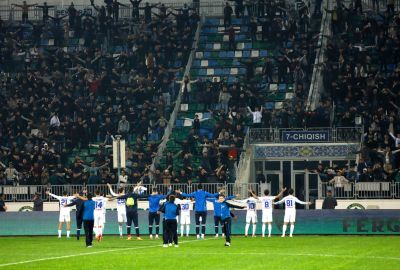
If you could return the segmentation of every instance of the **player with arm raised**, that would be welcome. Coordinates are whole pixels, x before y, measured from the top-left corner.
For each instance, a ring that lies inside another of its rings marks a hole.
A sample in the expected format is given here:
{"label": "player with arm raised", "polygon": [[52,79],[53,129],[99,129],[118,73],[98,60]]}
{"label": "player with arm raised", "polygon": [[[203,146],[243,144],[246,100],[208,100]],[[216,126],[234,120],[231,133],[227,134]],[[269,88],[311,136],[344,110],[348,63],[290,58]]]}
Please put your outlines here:
{"label": "player with arm raised", "polygon": [[96,189],[95,193],[95,197],[92,198],[95,204],[94,217],[94,226],[93,231],[94,229],[95,236],[98,241],[101,241],[103,232],[104,222],[105,222],[104,217],[105,206],[108,199],[100,195],[100,191]]}
{"label": "player with arm raised", "polygon": [[62,196],[58,196],[49,192],[50,191],[46,191],[46,194],[58,200],[59,201],[60,211],[59,217],[58,234],[58,238],[61,238],[62,231],[62,227],[64,222],[66,223],[67,237],[68,239],[70,236],[70,217],[71,207],[65,206],[68,204],[76,197],[72,196],[68,196],[68,192],[64,191]]}
{"label": "player with arm raised", "polygon": [[200,217],[201,219],[201,238],[204,239],[205,234],[207,214],[206,199],[208,197],[215,197],[219,195],[219,193],[209,193],[203,190],[202,184],[198,184],[198,190],[194,192],[188,194],[186,193],[181,193],[178,190],[177,192],[181,194],[182,197],[187,198],[185,197],[190,197],[194,198],[196,202],[195,207],[195,215],[196,229],[196,233],[197,239],[200,239]]}
{"label": "player with arm raised", "polygon": [[[123,233],[122,226],[124,225],[122,224],[127,222],[126,213],[126,199],[117,199],[117,219],[119,227],[119,234],[121,239],[123,237]],[[117,195],[114,191],[113,193],[112,186],[109,184],[106,185],[109,187],[110,193],[112,196],[116,197],[125,195],[123,187],[118,189],[118,193]]]}
{"label": "player with arm raised", "polygon": [[218,202],[220,205],[221,213],[220,211],[221,220],[223,224],[223,232],[225,233],[226,241],[225,246],[229,247],[231,244],[231,218],[232,214],[230,210],[230,208],[236,208],[243,209],[247,207],[245,206],[237,205],[235,201],[231,201],[227,200],[223,194],[218,195]]}
{"label": "player with arm raised", "polygon": [[[76,237],[78,241],[80,238],[81,231],[83,222],[83,206],[84,202],[82,199],[76,198],[74,199],[73,199],[71,203],[65,205],[68,207],[76,206]],[[85,191],[79,193],[80,196],[83,196],[83,194]]]}
{"label": "player with arm raised", "polygon": [[136,233],[136,239],[138,240],[142,240],[142,238],[140,238],[139,226],[138,217],[138,211],[137,213],[138,208],[137,203],[138,205],[138,199],[143,198],[147,198],[150,196],[146,194],[138,194],[134,192],[134,188],[131,186],[128,193],[127,194],[118,196],[117,199],[124,199],[126,200],[125,205],[126,203],[126,215],[127,221],[126,225],[127,229],[127,233],[128,237],[127,240],[131,240],[131,225],[133,221],[135,227]]}
{"label": "player with arm raised", "polygon": [[249,191],[253,196],[254,198],[258,199],[259,202],[261,202],[262,208],[262,237],[265,237],[265,234],[266,224],[268,224],[268,237],[271,237],[272,228],[273,214],[272,216],[273,209],[273,205],[274,201],[282,196],[284,191],[286,191],[286,188],[282,188],[280,193],[279,194],[275,196],[269,195],[270,193],[268,189],[264,190],[264,195],[266,196],[257,197],[250,189]]}
{"label": "player with arm raised", "polygon": [[249,236],[248,235],[248,232],[250,225],[251,222],[253,226],[252,235],[252,237],[255,237],[257,220],[257,199],[253,197],[252,193],[248,194],[250,195],[249,198],[242,200],[238,200],[238,202],[242,203],[246,203],[247,207],[246,219],[245,232],[245,237]]}
{"label": "player with arm raised", "polygon": [[281,200],[273,204],[277,205],[283,203],[285,204],[285,208],[284,223],[282,231],[282,237],[285,237],[285,233],[287,228],[287,224],[290,223],[290,235],[288,236],[292,237],[293,235],[294,227],[296,216],[296,208],[295,204],[297,203],[305,205],[307,204],[311,204],[310,202],[306,202],[300,201],[297,197],[293,196],[294,191],[293,189],[289,189],[289,195],[285,197]]}
{"label": "player with arm raised", "polygon": [[149,202],[149,213],[148,217],[149,225],[149,231],[150,239],[154,239],[152,234],[153,230],[153,225],[155,222],[155,233],[156,231],[155,239],[159,239],[159,234],[160,214],[159,215],[158,210],[160,207],[160,201],[165,199],[170,192],[171,192],[171,188],[170,187],[167,195],[163,195],[158,193],[157,189],[153,188],[152,193],[148,198]]}
{"label": "player with arm raised", "polygon": [[[215,235],[216,239],[219,235],[219,226],[220,224],[223,230],[223,223],[221,217],[221,203],[219,202],[219,198],[207,198],[206,200],[209,202],[213,203],[214,213],[214,221]],[[233,199],[237,196],[229,196],[224,199],[229,200]],[[224,237],[224,233],[222,233],[222,237]]]}

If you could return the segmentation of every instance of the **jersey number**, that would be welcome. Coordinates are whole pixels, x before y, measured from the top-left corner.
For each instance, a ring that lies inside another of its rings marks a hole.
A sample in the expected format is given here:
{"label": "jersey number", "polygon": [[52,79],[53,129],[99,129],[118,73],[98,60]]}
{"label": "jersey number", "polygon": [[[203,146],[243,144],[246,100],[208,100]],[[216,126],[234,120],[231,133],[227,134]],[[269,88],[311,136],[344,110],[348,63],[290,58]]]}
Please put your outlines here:
{"label": "jersey number", "polygon": [[287,200],[286,203],[287,208],[288,207],[292,207],[293,205],[293,201],[291,200]]}
{"label": "jersey number", "polygon": [[67,202],[67,199],[61,199],[60,203],[63,207]]}
{"label": "jersey number", "polygon": [[101,202],[96,202],[96,209],[101,209],[103,205],[104,204],[100,201]]}
{"label": "jersey number", "polygon": [[255,209],[255,204],[254,203],[250,203],[249,205],[249,209]]}
{"label": "jersey number", "polygon": [[265,201],[265,208],[269,208],[270,206],[268,201]]}
{"label": "jersey number", "polygon": [[188,210],[189,208],[189,204],[182,204],[182,210]]}

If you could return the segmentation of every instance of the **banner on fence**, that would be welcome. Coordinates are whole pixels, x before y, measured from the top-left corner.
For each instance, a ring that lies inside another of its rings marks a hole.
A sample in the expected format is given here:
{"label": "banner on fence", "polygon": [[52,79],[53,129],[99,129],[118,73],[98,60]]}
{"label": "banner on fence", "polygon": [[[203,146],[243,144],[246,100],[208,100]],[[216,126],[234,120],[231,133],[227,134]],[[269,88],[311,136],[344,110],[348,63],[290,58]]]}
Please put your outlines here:
{"label": "banner on fence", "polygon": [[[400,211],[390,210],[297,210],[295,234],[353,235],[396,235],[400,234]],[[10,212],[8,213],[0,213],[0,235],[55,235],[56,229],[58,222],[58,212]],[[232,224],[232,232],[235,234],[244,234],[246,210],[237,210],[233,212],[237,215]],[[105,234],[118,234],[117,211],[107,211]],[[274,210],[273,234],[281,234],[284,210]],[[148,211],[139,210],[139,215],[140,231],[142,235],[148,234]],[[213,212],[208,210],[208,216],[206,228],[206,234],[214,234],[214,222],[212,218]],[[192,213],[191,220],[191,234],[193,234],[195,228],[194,216]],[[72,214],[72,231],[75,232],[75,221],[74,214]],[[257,234],[261,234],[261,226],[258,225]],[[24,226],[21,224],[29,224],[29,226]]]}
{"label": "banner on fence", "polygon": [[[356,200],[352,199],[350,200],[337,200],[338,205],[337,205],[336,209],[400,209],[400,200],[386,199]],[[315,201],[316,207],[316,209],[322,209],[322,206],[323,200],[317,200]]]}

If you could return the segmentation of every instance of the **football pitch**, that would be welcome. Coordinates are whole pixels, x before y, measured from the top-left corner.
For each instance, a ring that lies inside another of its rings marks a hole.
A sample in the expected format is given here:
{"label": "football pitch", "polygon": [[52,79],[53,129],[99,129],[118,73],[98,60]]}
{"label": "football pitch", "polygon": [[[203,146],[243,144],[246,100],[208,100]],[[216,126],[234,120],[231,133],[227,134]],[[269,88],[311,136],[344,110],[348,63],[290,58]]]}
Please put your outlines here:
{"label": "football pitch", "polygon": [[395,236],[294,236],[293,238],[274,236],[270,238],[233,236],[231,247],[224,247],[225,239],[209,236],[204,240],[197,240],[193,237],[180,238],[179,248],[172,247],[163,248],[160,240],[151,240],[145,235],[142,241],[121,239],[117,236],[105,236],[102,242],[94,242],[93,248],[85,248],[84,237],[78,242],[74,237],[57,239],[56,237],[0,237],[0,269],[104,269],[160,269],[164,270],[173,269],[185,270],[190,269],[222,269],[226,270],[241,269],[283,269],[287,270],[304,269],[380,269],[399,269],[400,261],[400,238]]}

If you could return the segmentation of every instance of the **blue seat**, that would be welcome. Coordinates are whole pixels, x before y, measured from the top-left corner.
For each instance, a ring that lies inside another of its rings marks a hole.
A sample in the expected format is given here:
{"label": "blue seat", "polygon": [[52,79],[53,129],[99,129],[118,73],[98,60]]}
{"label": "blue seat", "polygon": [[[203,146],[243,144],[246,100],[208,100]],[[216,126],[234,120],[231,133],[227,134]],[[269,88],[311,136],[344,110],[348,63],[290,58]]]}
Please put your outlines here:
{"label": "blue seat", "polygon": [[227,51],[227,57],[230,58],[234,58],[235,56],[235,52],[233,51]]}
{"label": "blue seat", "polygon": [[272,102],[266,102],[265,104],[265,108],[269,110],[271,110],[275,108],[274,103]]}
{"label": "blue seat", "polygon": [[286,84],[279,84],[278,87],[278,91],[281,92],[285,92],[287,87]]}
{"label": "blue seat", "polygon": [[251,52],[247,50],[243,51],[242,55],[243,53],[243,57],[247,58],[251,57]]}
{"label": "blue seat", "polygon": [[203,53],[203,57],[204,59],[211,58],[211,52],[207,51]]}
{"label": "blue seat", "polygon": [[229,76],[227,82],[230,83],[235,83],[237,80],[237,78],[232,76]]}
{"label": "blue seat", "polygon": [[178,127],[183,127],[184,125],[184,120],[180,119],[177,119],[176,122],[175,126]]}
{"label": "blue seat", "polygon": [[202,69],[198,69],[198,75],[201,76],[206,76],[207,74],[207,69],[205,68],[200,68]]}
{"label": "blue seat", "polygon": [[226,51],[223,51],[219,52],[219,57],[222,58],[226,58],[227,56],[227,52]]}
{"label": "blue seat", "polygon": [[244,42],[244,49],[251,49],[252,47],[252,43],[250,43],[246,42],[245,44]]}
{"label": "blue seat", "polygon": [[214,69],[214,75],[218,76],[225,75],[223,73],[223,69],[219,68],[215,68],[217,69]]}
{"label": "blue seat", "polygon": [[211,113],[208,112],[204,112],[203,115],[203,119],[206,118],[211,118]]}
{"label": "blue seat", "polygon": [[267,57],[268,55],[268,51],[266,50],[260,50],[260,57]]}
{"label": "blue seat", "polygon": [[213,44],[211,43],[206,43],[205,48],[208,50],[212,50],[213,48]]}
{"label": "blue seat", "polygon": [[214,67],[218,66],[218,64],[217,60],[213,59],[210,59],[209,61],[208,59],[208,63],[209,67]]}
{"label": "blue seat", "polygon": [[393,72],[395,69],[396,65],[394,64],[388,64],[387,67],[387,71],[389,72]]}
{"label": "blue seat", "polygon": [[193,63],[193,67],[200,67],[201,65],[201,61],[199,60],[194,60]]}

